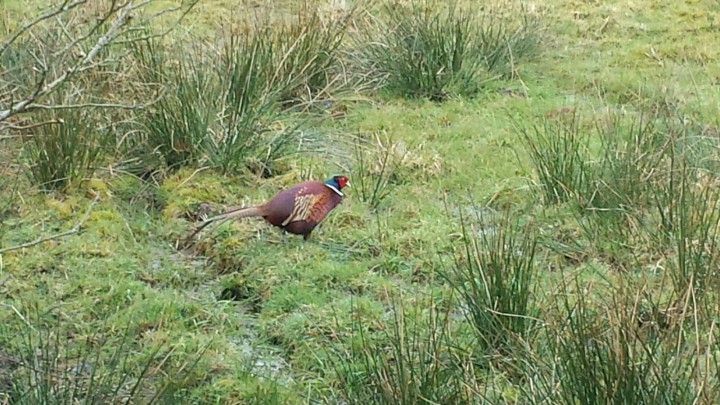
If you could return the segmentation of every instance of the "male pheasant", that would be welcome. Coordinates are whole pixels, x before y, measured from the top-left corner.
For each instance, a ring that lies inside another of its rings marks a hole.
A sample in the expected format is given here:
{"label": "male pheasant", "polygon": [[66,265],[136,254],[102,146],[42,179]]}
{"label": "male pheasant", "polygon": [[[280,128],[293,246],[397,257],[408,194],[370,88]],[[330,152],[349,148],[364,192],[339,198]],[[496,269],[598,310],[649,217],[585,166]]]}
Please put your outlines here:
{"label": "male pheasant", "polygon": [[242,208],[235,208],[208,219],[199,225],[190,237],[191,238],[209,224],[218,220],[227,220],[233,218],[262,217],[269,223],[290,233],[303,236],[304,240],[308,240],[313,230],[326,216],[332,210],[341,202],[344,196],[342,189],[350,184],[346,176],[337,175],[323,182],[314,180],[304,181],[288,189],[281,191],[268,201],[263,204]]}

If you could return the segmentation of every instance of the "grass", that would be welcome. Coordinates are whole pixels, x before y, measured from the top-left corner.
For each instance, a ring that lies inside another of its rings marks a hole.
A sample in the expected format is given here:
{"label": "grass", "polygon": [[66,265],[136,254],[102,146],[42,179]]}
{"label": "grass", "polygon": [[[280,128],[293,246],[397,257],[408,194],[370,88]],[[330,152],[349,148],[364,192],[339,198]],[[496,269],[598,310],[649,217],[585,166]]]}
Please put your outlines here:
{"label": "grass", "polygon": [[400,2],[388,3],[383,7],[384,11],[378,19],[372,21],[367,29],[357,36],[360,63],[373,74],[373,79],[380,82],[382,87],[392,94],[441,101],[453,96],[474,97],[491,78],[512,76],[516,59],[521,59],[531,53],[538,38],[538,28],[527,14],[519,21],[507,20],[500,12],[488,12],[480,14],[471,7],[464,7],[453,0],[447,4],[431,1],[411,1],[408,6]]}
{"label": "grass", "polygon": [[469,324],[473,326],[478,339],[476,350],[481,358],[511,356],[517,342],[530,342],[535,328],[537,311],[533,303],[536,272],[535,265],[536,240],[530,228],[522,229],[510,218],[508,212],[500,219],[491,223],[478,211],[474,217],[475,227],[467,224],[468,218],[460,218],[462,229],[465,251],[457,257],[451,272],[442,274],[460,297],[461,307]]}
{"label": "grass", "polygon": [[466,348],[451,347],[450,320],[447,307],[438,302],[419,300],[429,306],[427,311],[403,307],[398,298],[390,297],[391,318],[386,320],[377,333],[372,333],[374,328],[359,317],[353,322],[352,331],[356,341],[350,344],[350,348],[333,356],[332,366],[340,377],[340,397],[350,403],[407,404],[426,403],[470,403],[473,391],[459,382],[464,381],[462,373],[473,368]]}
{"label": "grass", "polygon": [[50,190],[63,190],[73,185],[92,176],[95,169],[101,164],[102,152],[112,135],[108,135],[108,131],[92,126],[87,114],[77,110],[61,111],[38,114],[38,119],[49,124],[31,129],[25,141],[26,158],[30,165],[27,173],[31,181],[43,189]]}
{"label": "grass", "polygon": [[166,47],[156,40],[140,41],[133,48],[139,71],[138,78],[144,88],[159,87],[165,93],[152,108],[140,117],[140,131],[146,139],[147,149],[159,154],[171,171],[187,165],[204,163],[225,173],[235,172],[253,165],[265,178],[277,174],[273,166],[276,160],[298,149],[295,145],[308,140],[299,131],[310,118],[284,114],[294,106],[302,105],[304,109],[330,95],[336,87],[333,77],[338,66],[339,46],[347,27],[345,20],[335,20],[325,27],[318,13],[301,14],[300,22],[281,23],[276,27],[267,22],[250,27],[251,36],[247,32],[231,33],[206,44],[199,42],[188,50],[185,46]]}
{"label": "grass", "polygon": [[562,286],[560,290],[563,296],[553,310],[558,311],[561,323],[545,330],[552,334],[547,340],[552,361],[534,374],[540,393],[533,393],[531,397],[551,399],[553,403],[668,403],[707,401],[713,394],[706,398],[702,384],[698,384],[693,376],[699,372],[697,358],[704,356],[694,352],[704,343],[688,341],[682,336],[685,322],[694,322],[681,316],[670,324],[659,322],[652,323],[641,317],[641,297],[636,296],[631,290],[612,295],[600,305],[591,304],[581,283],[576,280]]}
{"label": "grass", "polygon": [[387,197],[393,193],[393,179],[398,180],[396,174],[398,167],[405,156],[401,151],[396,150],[396,145],[392,145],[389,139],[383,140],[378,134],[374,139],[367,141],[358,137],[353,146],[356,165],[352,176],[355,180],[358,198],[365,203],[372,209],[377,209]]}
{"label": "grass", "polygon": [[56,403],[79,402],[90,404],[103,403],[109,399],[117,400],[122,399],[123,403],[141,401],[145,403],[173,403],[179,399],[176,395],[174,382],[181,381],[186,378],[202,355],[202,350],[182,366],[184,370],[167,381],[158,383],[167,360],[173,349],[163,342],[149,349],[146,354],[138,356],[138,349],[133,346],[136,334],[143,333],[129,323],[124,331],[119,331],[119,336],[102,336],[96,331],[86,335],[84,331],[67,329],[62,321],[48,322],[47,313],[40,314],[30,308],[24,308],[26,316],[17,321],[3,326],[3,338],[15,336],[19,338],[3,342],[3,361],[9,368],[5,370],[3,385],[4,399],[16,404]]}
{"label": "grass", "polygon": [[[133,82],[113,81],[113,96],[165,97],[145,110],[79,115],[77,131],[38,128],[37,137],[2,137],[0,179],[0,306],[0,402],[18,403],[19,387],[35,387],[26,401],[48,403],[48,392],[62,388],[66,402],[89,394],[88,382],[121,403],[137,381],[136,397],[141,404],[163,389],[188,403],[617,403],[717,403],[720,360],[717,349],[717,136],[717,48],[712,46],[720,11],[712,1],[669,4],[554,0],[525,6],[524,12],[542,28],[534,53],[497,64],[503,75],[480,69],[481,92],[465,82],[471,69],[421,95],[390,91],[359,57],[356,32],[399,20],[432,36],[466,20],[447,18],[447,8],[402,2],[406,15],[360,6],[348,20],[348,32],[317,39],[326,20],[306,20],[317,31],[307,32],[290,25],[263,38],[283,32],[298,36],[271,49],[308,75],[277,75],[298,80],[274,93],[264,93],[270,76],[293,70],[277,63],[252,71],[252,43],[235,2],[202,3],[167,40],[149,43],[126,60]],[[204,211],[265,201],[279,190],[306,178],[324,178],[339,171],[351,175],[347,197],[306,243],[251,218],[224,224],[188,252],[175,248]],[[48,159],[41,173],[30,170],[53,147],[72,161]],[[274,155],[272,137],[292,131],[289,146]],[[285,18],[301,5],[278,2],[272,12]],[[244,134],[259,137],[254,145],[219,141]],[[520,24],[500,2],[495,18]],[[449,63],[447,48],[435,45],[437,63]],[[96,365],[93,380],[78,366],[83,359]],[[50,194],[44,183],[73,178]],[[58,376],[54,385],[30,384],[49,375]],[[398,46],[400,38],[390,29],[382,39]],[[20,1],[1,13],[26,12]],[[18,249],[9,248],[59,234],[63,235]],[[94,161],[88,156],[96,142],[103,145]],[[319,16],[341,13],[322,4]],[[439,23],[418,28],[422,15]],[[37,363],[13,361],[21,352]],[[178,58],[177,69],[157,68]],[[214,23],[233,28],[216,35]]]}

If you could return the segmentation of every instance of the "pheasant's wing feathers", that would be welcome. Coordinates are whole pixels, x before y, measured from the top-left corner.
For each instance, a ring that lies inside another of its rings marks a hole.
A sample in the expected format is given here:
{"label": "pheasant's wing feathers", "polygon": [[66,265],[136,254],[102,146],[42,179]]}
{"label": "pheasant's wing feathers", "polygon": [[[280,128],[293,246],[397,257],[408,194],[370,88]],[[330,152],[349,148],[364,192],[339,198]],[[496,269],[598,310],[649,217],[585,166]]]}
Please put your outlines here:
{"label": "pheasant's wing feathers", "polygon": [[302,221],[310,221],[316,218],[319,212],[318,211],[323,209],[325,196],[321,193],[306,193],[305,190],[300,190],[295,196],[293,202],[291,214],[281,223],[283,227],[293,222]]}
{"label": "pheasant's wing feathers", "polygon": [[321,201],[313,205],[311,214],[309,219],[317,223],[318,223],[324,219],[327,214],[331,211],[336,204],[331,203],[331,199],[328,192],[322,194],[323,197]]}

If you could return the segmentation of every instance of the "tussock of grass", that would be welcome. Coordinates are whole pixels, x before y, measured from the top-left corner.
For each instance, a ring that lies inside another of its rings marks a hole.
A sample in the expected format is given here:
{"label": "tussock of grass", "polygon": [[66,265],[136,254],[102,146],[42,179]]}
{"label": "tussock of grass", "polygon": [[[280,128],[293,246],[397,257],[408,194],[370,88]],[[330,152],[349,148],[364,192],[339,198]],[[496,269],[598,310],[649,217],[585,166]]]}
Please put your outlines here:
{"label": "tussock of grass", "polygon": [[129,325],[115,337],[92,332],[84,336],[84,331],[68,330],[58,321],[47,323],[46,317],[53,314],[33,312],[25,308],[13,308],[18,317],[14,321],[4,324],[2,334],[2,360],[3,368],[2,381],[4,399],[14,404],[49,404],[73,402],[77,401],[88,404],[97,404],[110,402],[127,403],[138,401],[149,404],[174,403],[178,398],[174,382],[180,382],[192,372],[203,352],[203,348],[192,358],[186,359],[182,372],[163,382],[161,371],[167,364],[167,359],[172,352],[165,342],[145,348],[133,346],[134,336],[140,332]]}
{"label": "tussock of grass", "polygon": [[78,185],[79,181],[92,177],[95,169],[101,164],[103,157],[102,153],[105,148],[110,137],[107,130],[97,128],[87,112],[75,110],[59,110],[61,111],[37,114],[36,118],[47,124],[32,128],[24,142],[24,149],[26,158],[29,163],[27,173],[32,183],[43,189],[64,191],[67,187]]}
{"label": "tussock of grass", "polygon": [[465,7],[455,1],[445,4],[432,1],[412,1],[407,4],[395,2],[386,5],[360,35],[356,46],[360,62],[371,78],[391,93],[411,98],[428,98],[437,102],[456,95],[475,96],[486,82],[495,78],[511,76],[517,59],[524,57],[533,50],[537,39],[537,26],[526,16],[517,24],[494,11],[484,14],[476,8]]}
{"label": "tussock of grass", "polygon": [[[392,191],[393,186],[391,179],[394,175],[398,165],[405,156],[398,156],[393,147],[389,145],[383,145],[383,141],[378,135],[375,140],[370,139],[370,142],[364,142],[360,137],[355,141],[354,148],[356,165],[356,169],[352,174],[358,193],[359,198],[363,200],[372,209],[377,209],[386,197],[388,197]],[[385,144],[390,143],[386,139]]]}
{"label": "tussock of grass", "polygon": [[332,367],[340,378],[339,391],[343,400],[353,403],[404,404],[414,404],[420,402],[443,403],[473,403],[476,394],[470,386],[464,386],[466,368],[472,368],[469,355],[453,345],[450,334],[450,320],[448,311],[431,302],[429,308],[409,309],[392,299],[389,318],[380,326],[378,332],[373,333],[374,326],[359,318],[353,323],[352,335],[355,341],[349,350],[336,353],[331,360]]}
{"label": "tussock of grass", "polygon": [[719,257],[716,248],[720,235],[718,209],[720,198],[716,185],[718,180],[714,175],[700,169],[694,168],[681,155],[680,162],[675,161],[671,163],[672,170],[667,179],[653,189],[657,228],[648,228],[649,239],[664,246],[672,246],[674,255],[670,256],[671,264],[670,276],[676,294],[681,297],[689,292],[697,293],[697,299],[704,298],[706,290],[717,285],[713,278]]}
{"label": "tussock of grass", "polygon": [[588,137],[584,136],[578,117],[573,113],[568,120],[563,117],[559,120],[544,119],[542,126],[534,123],[531,129],[521,125],[519,129],[522,135],[522,141],[533,164],[540,184],[542,201],[546,204],[552,204],[568,202],[576,199],[578,194],[587,187],[588,178]]}
{"label": "tussock of grass", "polygon": [[[594,136],[581,135],[579,120],[575,117],[567,121],[547,121],[544,131],[535,127],[534,133],[523,129],[523,140],[538,175],[542,199],[548,205],[565,202],[575,205],[579,223],[588,240],[597,246],[598,252],[610,260],[629,255],[637,256],[648,242],[659,243],[664,247],[671,246],[678,259],[677,271],[670,272],[675,277],[676,292],[681,295],[690,283],[699,283],[692,287],[702,291],[706,274],[701,268],[715,259],[710,253],[715,243],[717,223],[715,217],[717,197],[712,186],[717,180],[716,175],[706,169],[719,159],[713,141],[698,141],[701,137],[693,126],[682,124],[675,116],[668,117],[661,113],[647,115],[628,113],[609,113],[594,122]],[[590,139],[599,139],[599,146],[590,148]],[[658,242],[665,234],[675,242]],[[652,249],[654,253],[665,255],[662,250]]]}
{"label": "tussock of grass", "polygon": [[521,346],[531,340],[537,319],[538,310],[533,306],[536,272],[535,265],[536,241],[529,229],[521,229],[506,213],[500,220],[493,223],[486,222],[482,215],[477,210],[474,218],[478,226],[469,226],[467,218],[460,217],[463,239],[463,251],[456,258],[453,268],[442,275],[458,294],[462,311],[468,321],[474,328],[478,342],[476,349],[478,356],[490,358],[510,355],[514,348]]}
{"label": "tussock of grass", "polygon": [[275,160],[298,151],[303,143],[309,144],[300,128],[309,121],[311,117],[288,114],[291,107],[299,105],[301,111],[321,99],[332,97],[341,84],[337,82],[340,48],[350,16],[325,22],[317,13],[309,13],[295,22],[274,24],[257,22],[249,32],[231,33],[206,46],[187,49],[184,45],[171,48],[159,41],[148,41],[134,48],[140,66],[139,75],[146,86],[161,85],[166,92],[153,109],[147,112],[142,118],[148,149],[161,154],[167,167],[174,170],[182,166],[204,164],[219,168],[224,173],[250,169],[266,177],[278,174]]}
{"label": "tussock of grass", "polygon": [[718,395],[703,383],[713,372],[697,361],[699,357],[712,356],[707,345],[715,339],[704,331],[694,338],[688,338],[684,331],[686,327],[695,328],[693,314],[679,310],[659,318],[657,312],[649,318],[642,309],[643,301],[639,290],[624,288],[613,294],[606,303],[594,304],[586,291],[588,287],[576,279],[561,286],[556,304],[550,311],[553,319],[543,333],[548,333],[549,357],[539,362],[546,366],[532,370],[528,378],[534,380],[537,391],[526,391],[533,404],[548,401],[565,404],[611,402],[653,403],[706,402]]}
{"label": "tussock of grass", "polygon": [[300,14],[297,22],[281,26],[274,34],[278,41],[284,41],[283,50],[274,73],[275,79],[286,81],[286,87],[279,95],[279,100],[285,108],[299,105],[303,108],[310,107],[322,101],[331,99],[348,84],[349,77],[342,70],[341,50],[349,25],[354,18],[356,9],[352,8],[343,12],[340,16],[323,17],[320,11],[305,11]]}

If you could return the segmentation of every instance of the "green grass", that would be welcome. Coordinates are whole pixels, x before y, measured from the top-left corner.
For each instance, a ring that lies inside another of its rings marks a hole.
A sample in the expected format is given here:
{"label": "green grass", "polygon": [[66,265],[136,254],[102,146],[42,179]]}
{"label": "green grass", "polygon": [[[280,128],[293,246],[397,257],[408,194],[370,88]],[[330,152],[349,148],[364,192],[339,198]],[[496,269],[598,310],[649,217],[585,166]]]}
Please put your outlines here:
{"label": "green grass", "polygon": [[538,38],[538,27],[528,15],[516,16],[523,10],[515,10],[516,18],[512,20],[497,12],[478,13],[473,7],[465,7],[454,2],[413,1],[407,6],[397,2],[385,5],[380,17],[357,35],[360,64],[365,65],[382,87],[393,94],[413,98],[417,97],[440,101],[453,96],[473,97],[493,78],[510,77],[514,74],[515,64],[533,52]]}
{"label": "green grass", "polygon": [[[282,134],[288,117],[306,119],[301,136],[314,141],[312,149],[275,155],[271,173],[229,158],[231,171],[204,169],[204,155],[169,172],[146,174],[185,159],[185,155],[155,163],[123,155],[133,148],[147,154],[141,139],[119,138],[135,132],[139,114],[113,112],[117,143],[97,161],[58,168],[74,179],[61,192],[47,193],[38,185],[58,176],[29,170],[27,162],[48,145],[28,138],[24,155],[17,138],[0,139],[0,178],[0,250],[72,229],[96,200],[79,231],[0,255],[0,324],[10,326],[0,330],[0,402],[33,374],[5,358],[37,346],[68,361],[44,362],[41,373],[59,373],[84,358],[98,358],[98,386],[112,393],[125,373],[133,380],[149,364],[148,377],[138,394],[146,400],[163,386],[189,403],[303,404],[308,403],[462,403],[468,397],[479,403],[717,403],[720,357],[717,351],[717,249],[718,111],[716,26],[720,23],[720,6],[714,1],[680,2],[585,2],[554,0],[525,5],[526,12],[543,26],[534,58],[517,60],[511,74],[489,81],[471,99],[454,94],[441,102],[366,91],[372,80],[356,92],[326,92],[328,75],[357,64],[331,65],[323,58],[317,70],[288,90],[289,96],[325,102],[260,123]],[[326,177],[339,171],[351,174],[347,197],[307,242],[250,219],[224,224],[187,252],[176,249],[207,202],[215,212],[228,205],[259,203],[300,180]],[[212,38],[220,21],[242,33],[244,16],[234,2],[202,2],[170,40],[177,46],[197,34]],[[198,118],[200,88],[183,81],[185,89],[158,106],[180,121]],[[55,346],[29,342],[27,336],[56,336],[53,332],[74,337]],[[126,367],[109,362],[127,331]],[[3,21],[26,11],[22,2],[10,2]],[[85,132],[67,132],[63,142],[86,143]],[[280,2],[273,12],[285,16],[300,3]],[[341,55],[358,56],[349,39],[338,50]],[[653,129],[639,125],[638,115],[656,120]],[[47,386],[38,386],[36,398],[47,398]],[[481,239],[500,227],[500,238]],[[208,109],[219,123],[228,118]],[[511,229],[502,214],[509,212]]]}

